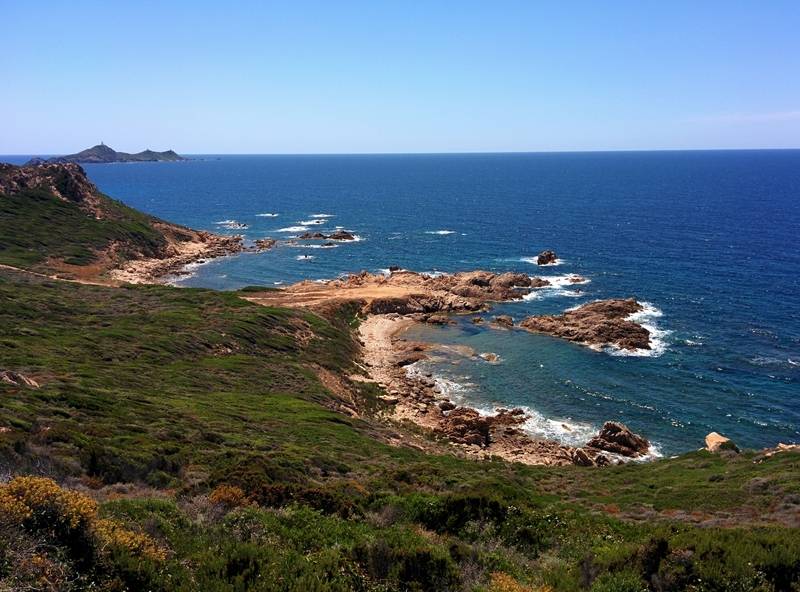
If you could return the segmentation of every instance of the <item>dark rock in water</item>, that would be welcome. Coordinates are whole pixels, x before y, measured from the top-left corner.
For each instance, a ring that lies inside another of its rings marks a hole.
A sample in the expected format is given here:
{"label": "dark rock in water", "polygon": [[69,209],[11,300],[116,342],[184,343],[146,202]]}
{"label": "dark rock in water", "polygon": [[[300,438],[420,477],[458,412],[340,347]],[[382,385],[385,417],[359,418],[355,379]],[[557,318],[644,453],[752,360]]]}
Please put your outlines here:
{"label": "dark rock in water", "polygon": [[355,236],[347,231],[342,230],[338,230],[327,237],[327,238],[332,240],[347,241],[351,241],[355,240]]}
{"label": "dark rock in water", "polygon": [[537,265],[545,265],[552,264],[557,262],[557,256],[555,252],[551,250],[546,250],[537,255]]}
{"label": "dark rock in water", "polygon": [[390,265],[388,269],[390,273],[396,272],[401,270],[401,267],[396,265]]}
{"label": "dark rock in water", "polygon": [[343,230],[338,230],[329,235],[326,235],[320,232],[306,232],[297,237],[302,240],[324,240],[347,241],[351,241],[355,240],[355,235]]}
{"label": "dark rock in water", "polygon": [[508,315],[499,315],[494,317],[494,323],[501,326],[509,328],[513,327],[513,318]]}
{"label": "dark rock in water", "polygon": [[550,286],[552,284],[544,278],[536,277],[531,280],[530,287],[533,288],[541,288]]}
{"label": "dark rock in water", "polygon": [[587,443],[587,447],[603,450],[629,457],[637,457],[647,453],[650,444],[646,438],[632,432],[628,427],[621,423],[617,422],[606,422],[598,434]]}
{"label": "dark rock in water", "polygon": [[626,318],[631,315],[642,310],[642,306],[634,299],[611,299],[587,304],[559,315],[530,316],[520,323],[520,327],[532,332],[540,332],[595,347],[612,346],[625,350],[650,349],[650,334],[648,330],[637,323]]}
{"label": "dark rock in water", "polygon": [[482,317],[476,316],[471,319],[471,322],[474,324],[482,324],[484,323],[484,319]]}
{"label": "dark rock in water", "polygon": [[257,250],[261,251],[271,249],[277,244],[277,240],[269,238],[265,238],[261,239],[254,240]]}

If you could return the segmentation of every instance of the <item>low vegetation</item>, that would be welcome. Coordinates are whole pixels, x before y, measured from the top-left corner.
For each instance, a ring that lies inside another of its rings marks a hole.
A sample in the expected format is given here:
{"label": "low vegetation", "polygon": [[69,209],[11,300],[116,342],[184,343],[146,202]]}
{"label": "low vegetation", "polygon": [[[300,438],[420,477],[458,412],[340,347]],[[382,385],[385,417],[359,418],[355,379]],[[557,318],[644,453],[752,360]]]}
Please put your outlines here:
{"label": "low vegetation", "polygon": [[[800,591],[800,453],[698,452],[656,462],[603,468],[551,468],[464,460],[413,427],[390,425],[377,417],[382,408],[379,387],[347,378],[358,370],[355,307],[330,307],[325,318],[309,313],[248,303],[238,293],[150,286],[112,288],[59,281],[0,267],[0,590],[185,591],[441,591],[504,592],[557,591]],[[90,266],[114,244],[120,258],[157,252],[164,239],[150,218],[103,196],[86,194],[103,215],[92,216],[65,197],[74,189],[73,183],[55,168],[51,184],[63,197],[36,187],[0,195],[0,264],[50,272],[54,265]]]}
{"label": "low vegetation", "polygon": [[[381,408],[376,386],[347,381],[357,349],[350,328],[353,311],[343,307],[325,319],[311,314],[253,305],[231,293],[152,286],[112,288],[55,282],[18,272],[0,271],[0,355],[3,368],[33,378],[40,387],[0,383],[0,468],[7,482],[0,487],[0,590],[468,590],[492,592],[558,590],[626,591],[651,590],[796,590],[800,581],[800,540],[796,529],[800,498],[800,455],[790,452],[773,455],[695,452],[674,459],[602,469],[528,467],[499,461],[479,462],[392,445],[405,433],[372,417]],[[330,375],[341,379],[337,389],[328,384]]]}

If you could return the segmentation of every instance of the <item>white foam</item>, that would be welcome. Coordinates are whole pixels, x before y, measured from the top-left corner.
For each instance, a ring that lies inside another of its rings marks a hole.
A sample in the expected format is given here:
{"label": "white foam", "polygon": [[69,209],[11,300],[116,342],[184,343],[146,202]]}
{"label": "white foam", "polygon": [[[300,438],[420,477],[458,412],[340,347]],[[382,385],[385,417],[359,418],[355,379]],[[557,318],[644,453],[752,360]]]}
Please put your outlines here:
{"label": "white foam", "polygon": [[[443,397],[449,399],[457,405],[468,406],[474,409],[483,416],[495,416],[501,408],[518,408],[523,410],[527,418],[520,427],[525,432],[532,436],[555,441],[568,446],[583,446],[598,433],[599,427],[593,423],[575,420],[571,418],[550,418],[533,408],[523,405],[516,406],[512,405],[496,406],[475,400],[477,385],[468,381],[468,376],[461,382],[432,373],[431,378]],[[602,452],[614,460],[643,462],[663,456],[657,443],[651,442],[648,452],[643,456],[633,459],[606,452]],[[406,366],[405,371],[409,377],[420,379],[426,374],[420,366],[423,362],[417,362]]]}
{"label": "white foam", "polygon": [[438,235],[448,235],[453,234],[456,232],[452,230],[436,230],[434,231],[428,231],[424,232],[427,234]]}
{"label": "white foam", "polygon": [[315,249],[329,249],[338,248],[339,244],[305,244],[295,243],[288,245],[292,248]]}
{"label": "white foam", "polygon": [[255,215],[258,217],[263,217],[272,218],[277,217],[280,215],[277,213],[260,213]]}
{"label": "white foam", "polygon": [[300,221],[297,223],[305,226],[314,225],[320,225],[325,224],[326,221],[323,219],[313,219],[309,220]]}
{"label": "white foam", "polygon": [[311,260],[315,259],[315,257],[310,255],[298,255],[297,257],[296,255],[296,260]]}
{"label": "white foam", "polygon": [[648,330],[650,349],[641,349],[629,350],[612,347],[602,348],[608,353],[614,356],[639,357],[659,357],[666,351],[667,347],[666,337],[672,333],[672,331],[660,329],[655,323],[655,319],[659,318],[663,316],[663,312],[650,303],[642,301],[638,303],[643,307],[641,311],[629,315],[626,320],[633,321]]}
{"label": "white foam", "polygon": [[553,262],[551,263],[540,265],[537,263],[538,259],[538,255],[533,257],[523,257],[519,259],[522,262],[528,263],[536,265],[540,267],[551,267],[558,266],[562,265],[566,263],[566,261],[558,258]]}
{"label": "white foam", "polygon": [[309,217],[314,218],[330,218],[335,216],[333,214],[321,213],[316,213],[318,214],[313,214]]}
{"label": "white foam", "polygon": [[585,296],[581,291],[567,289],[566,286],[571,286],[588,284],[590,280],[576,274],[567,274],[556,276],[535,276],[531,278],[539,277],[550,282],[550,285],[537,288],[523,296],[523,300],[530,301],[559,296],[575,298]]}
{"label": "white foam", "polygon": [[310,229],[306,226],[288,226],[290,227],[281,228],[275,231],[278,232],[302,232]]}
{"label": "white foam", "polygon": [[215,223],[216,225],[221,226],[225,228],[232,229],[247,229],[248,225],[244,223],[239,222],[235,220],[223,220]]}

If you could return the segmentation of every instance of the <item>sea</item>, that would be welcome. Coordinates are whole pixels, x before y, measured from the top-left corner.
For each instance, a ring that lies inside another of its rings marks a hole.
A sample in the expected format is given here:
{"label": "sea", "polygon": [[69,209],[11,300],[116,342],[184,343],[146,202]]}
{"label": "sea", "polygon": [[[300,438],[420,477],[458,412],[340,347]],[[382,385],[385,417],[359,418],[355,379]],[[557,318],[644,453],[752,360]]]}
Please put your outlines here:
{"label": "sea", "polygon": [[[654,348],[646,352],[597,351],[548,336],[476,326],[467,315],[450,326],[414,327],[409,337],[499,355],[497,364],[453,346],[418,370],[431,372],[451,399],[489,412],[500,407],[523,407],[531,417],[525,427],[533,433],[573,444],[584,443],[607,420],[621,421],[653,441],[656,455],[671,455],[702,447],[705,434],[717,430],[745,448],[800,442],[800,150],[492,154],[194,156],[189,162],[85,165],[88,175],[105,193],[151,214],[196,228],[245,236],[246,240],[268,237],[288,240],[305,231],[350,230],[359,240],[322,249],[319,244],[282,245],[270,251],[227,257],[192,267],[175,285],[231,290],[250,285],[277,287],[305,279],[326,279],[361,270],[379,272],[393,266],[435,274],[477,269],[520,272],[550,278],[556,284],[520,302],[497,304],[488,316],[507,313],[519,321],[527,315],[556,313],[597,299],[634,297],[646,306],[638,319],[652,331]],[[558,253],[557,265],[536,266],[535,255],[548,248]],[[572,273],[587,279],[588,283],[570,284]],[[16,163],[28,158],[0,157]]]}

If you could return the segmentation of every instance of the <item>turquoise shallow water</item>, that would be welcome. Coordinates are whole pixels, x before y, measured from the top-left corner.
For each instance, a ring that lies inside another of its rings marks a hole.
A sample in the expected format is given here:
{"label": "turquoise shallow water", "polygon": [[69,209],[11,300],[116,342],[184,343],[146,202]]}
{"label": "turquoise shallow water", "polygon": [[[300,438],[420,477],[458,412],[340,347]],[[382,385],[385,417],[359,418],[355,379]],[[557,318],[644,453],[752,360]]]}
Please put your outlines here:
{"label": "turquoise shallow water", "polygon": [[[331,278],[348,271],[379,270],[393,264],[420,271],[513,270],[553,277],[575,272],[592,280],[588,284],[543,292],[540,299],[498,306],[495,310],[520,318],[528,314],[556,312],[598,298],[634,296],[653,305],[646,322],[659,331],[662,348],[652,357],[627,357],[598,352],[544,336],[477,328],[465,320],[456,326],[415,328],[415,337],[469,346],[501,355],[501,364],[453,356],[432,367],[455,396],[481,407],[524,405],[535,415],[529,429],[577,442],[607,419],[618,419],[650,437],[665,455],[698,447],[707,431],[719,430],[747,447],[800,441],[800,151],[730,151],[720,152],[351,156],[223,156],[183,163],[86,166],[89,175],[105,192],[147,212],[195,227],[226,232],[242,232],[249,238],[294,236],[300,226],[322,230],[340,226],[352,230],[363,240],[331,249],[288,248],[218,260],[198,268],[183,284],[228,289],[251,284],[270,285],[307,278]],[[547,247],[558,251],[563,264],[542,269],[525,260]],[[246,230],[228,230],[216,223],[232,219],[249,225]]]}

